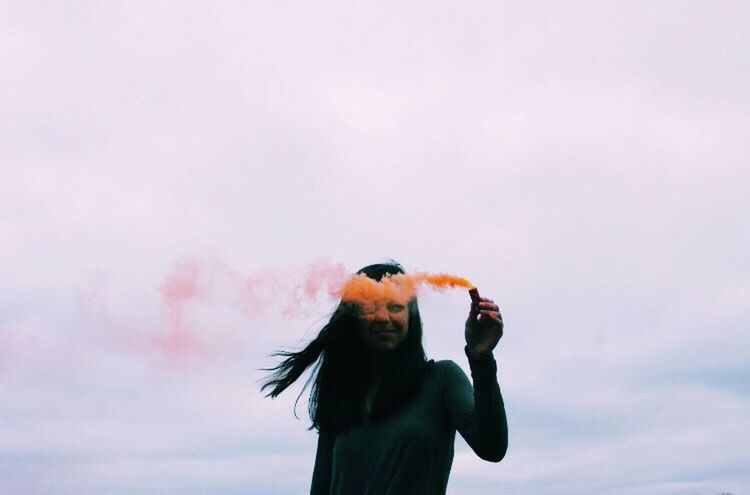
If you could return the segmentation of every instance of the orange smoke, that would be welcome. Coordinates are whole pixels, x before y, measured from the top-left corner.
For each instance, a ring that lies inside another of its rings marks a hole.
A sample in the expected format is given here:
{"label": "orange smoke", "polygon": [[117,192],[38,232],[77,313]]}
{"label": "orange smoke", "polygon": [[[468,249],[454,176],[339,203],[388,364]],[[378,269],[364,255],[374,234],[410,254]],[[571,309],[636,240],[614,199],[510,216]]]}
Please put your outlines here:
{"label": "orange smoke", "polygon": [[462,287],[468,289],[474,288],[474,286],[468,279],[458,276],[445,273],[430,274],[428,273],[419,272],[412,276],[415,277],[420,281],[424,282],[438,289],[444,289],[448,287]]}
{"label": "orange smoke", "polygon": [[343,300],[361,303],[367,301],[387,299],[402,301],[407,301],[414,297],[420,285],[426,284],[438,290],[443,290],[447,288],[460,287],[468,289],[475,287],[468,279],[454,275],[443,273],[432,274],[424,272],[416,272],[409,274],[388,274],[379,282],[372,279],[363,274],[354,275],[341,287],[340,296]]}

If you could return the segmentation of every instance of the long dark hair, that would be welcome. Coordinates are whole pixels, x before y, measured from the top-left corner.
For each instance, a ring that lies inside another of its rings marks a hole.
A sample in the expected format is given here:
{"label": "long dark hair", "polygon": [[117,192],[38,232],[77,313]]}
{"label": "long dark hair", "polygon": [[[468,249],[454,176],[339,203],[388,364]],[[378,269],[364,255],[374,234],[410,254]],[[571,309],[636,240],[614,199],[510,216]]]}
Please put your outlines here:
{"label": "long dark hair", "polygon": [[[300,395],[313,379],[308,408],[312,424],[307,430],[315,429],[336,434],[345,432],[362,422],[362,407],[370,374],[367,352],[355,332],[361,321],[358,313],[352,310],[351,302],[341,301],[329,321],[305,348],[297,352],[277,351],[271,356],[284,356],[284,360],[273,368],[262,370],[274,372],[260,390],[273,387],[272,391],[264,396],[275,398],[299,378],[307,368],[317,362]],[[393,352],[392,364],[385,374],[372,406],[370,421],[378,421],[388,416],[414,399],[425,374],[434,360],[427,361],[422,342],[422,324],[415,296],[408,302],[409,324],[406,337]],[[366,266],[357,272],[379,281],[387,274],[406,273],[397,261]]]}

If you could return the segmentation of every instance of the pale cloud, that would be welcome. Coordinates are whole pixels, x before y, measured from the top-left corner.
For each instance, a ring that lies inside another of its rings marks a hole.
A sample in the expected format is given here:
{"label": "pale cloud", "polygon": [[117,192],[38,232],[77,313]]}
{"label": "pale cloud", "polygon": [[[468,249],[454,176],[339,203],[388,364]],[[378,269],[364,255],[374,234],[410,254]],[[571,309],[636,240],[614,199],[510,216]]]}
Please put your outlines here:
{"label": "pale cloud", "polygon": [[[296,493],[308,490],[317,440],[308,427],[306,393],[293,410],[302,382],[272,401],[257,390],[272,351],[302,345],[319,329],[335,302],[321,299],[293,318],[277,317],[287,300],[264,300],[261,308],[238,299],[236,281],[257,273],[291,274],[322,256],[351,270],[393,256],[411,269],[451,271],[469,278],[501,305],[508,328],[497,354],[511,431],[509,456],[500,464],[481,462],[458,436],[450,493],[702,494],[743,493],[750,485],[750,438],[745,427],[750,407],[747,371],[750,318],[748,160],[749,117],[746,6],[741,3],[650,2],[500,3],[219,3],[151,2],[147,5],[18,3],[6,5],[0,24],[0,233],[0,256],[6,261],[0,286],[0,485],[3,493]],[[209,290],[181,306],[184,328],[203,343],[203,352],[171,357],[150,344],[173,323],[159,287],[185,257],[197,258],[213,273]],[[462,350],[466,295],[456,291],[420,295],[429,357],[455,360],[469,373]]]}

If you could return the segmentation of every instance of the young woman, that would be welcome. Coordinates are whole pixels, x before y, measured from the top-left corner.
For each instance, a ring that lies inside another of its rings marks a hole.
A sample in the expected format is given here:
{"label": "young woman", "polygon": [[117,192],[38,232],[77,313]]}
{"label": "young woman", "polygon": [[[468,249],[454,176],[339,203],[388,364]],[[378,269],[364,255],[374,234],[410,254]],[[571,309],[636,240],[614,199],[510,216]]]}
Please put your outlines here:
{"label": "young woman", "polygon": [[[275,397],[300,377],[307,368],[318,361],[308,382],[314,378],[309,404],[309,413],[319,436],[310,493],[316,495],[426,495],[445,494],[454,454],[455,431],[459,432],[476,454],[483,460],[499,463],[507,451],[508,431],[505,410],[496,375],[496,362],[492,353],[503,333],[503,322],[497,305],[490,299],[482,297],[478,305],[472,303],[465,326],[465,351],[471,371],[473,386],[461,368],[452,360],[427,361],[422,344],[422,327],[416,297],[406,300],[389,299],[357,305],[354,312],[350,303],[343,301],[315,339],[299,352],[278,352],[273,354],[287,357],[279,365],[266,371],[275,371],[271,379],[260,388],[275,387],[267,396]],[[379,282],[386,274],[405,273],[396,262],[366,266],[357,272]]]}

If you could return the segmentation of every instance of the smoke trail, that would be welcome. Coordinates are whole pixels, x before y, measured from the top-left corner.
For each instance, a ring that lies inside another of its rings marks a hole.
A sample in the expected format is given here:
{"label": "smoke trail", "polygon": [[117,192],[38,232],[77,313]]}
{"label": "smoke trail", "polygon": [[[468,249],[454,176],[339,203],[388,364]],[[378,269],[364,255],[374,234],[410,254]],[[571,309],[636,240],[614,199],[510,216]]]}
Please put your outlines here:
{"label": "smoke trail", "polygon": [[284,318],[295,318],[307,315],[319,307],[319,303],[336,297],[349,273],[342,264],[319,259],[304,265],[282,268],[269,268],[245,275],[221,260],[192,257],[184,258],[176,263],[160,285],[161,305],[166,321],[166,327],[162,326],[150,340],[150,345],[170,357],[177,358],[184,355],[206,353],[219,336],[219,332],[210,332],[212,342],[206,342],[206,332],[189,326],[186,312],[190,303],[217,301],[240,311],[250,318],[260,317],[274,309]]}
{"label": "smoke trail", "polygon": [[475,288],[474,286],[468,279],[458,276],[445,273],[430,274],[428,273],[419,272],[414,275],[412,275],[417,281],[429,284],[434,288],[439,289],[459,287],[469,289]]}
{"label": "smoke trail", "polygon": [[289,319],[309,316],[320,312],[322,305],[340,300],[359,303],[386,298],[408,301],[424,286],[441,291],[450,288],[473,288],[467,279],[450,274],[419,272],[387,276],[380,283],[362,275],[352,275],[343,264],[321,259],[295,266],[268,268],[245,273],[218,259],[205,256],[187,256],[174,263],[159,285],[158,322],[136,324],[125,322],[108,311],[101,297],[88,299],[89,313],[97,317],[98,325],[108,329],[110,344],[119,349],[140,354],[160,355],[170,360],[182,360],[188,357],[216,357],[234,345],[249,341],[252,336],[245,330],[228,330],[219,322],[197,324],[193,311],[223,305],[240,312],[247,318],[254,319],[271,314]]}
{"label": "smoke trail", "polygon": [[153,337],[153,344],[160,350],[170,356],[176,356],[182,354],[199,352],[204,348],[196,337],[189,332],[185,325],[184,318],[184,309],[187,302],[200,296],[202,292],[199,282],[203,272],[203,268],[197,260],[188,259],[177,263],[171,275],[164,280],[160,288],[161,295],[166,312],[167,324],[166,332],[161,333]]}
{"label": "smoke trail", "polygon": [[409,274],[401,274],[387,275],[379,282],[371,279],[363,274],[353,275],[337,293],[343,300],[352,302],[361,303],[372,300],[391,299],[402,301],[407,301],[415,296],[421,286],[426,284],[433,288],[441,291],[447,288],[459,287],[471,289],[475,286],[465,278],[445,273],[432,274],[425,272],[417,272]]}

